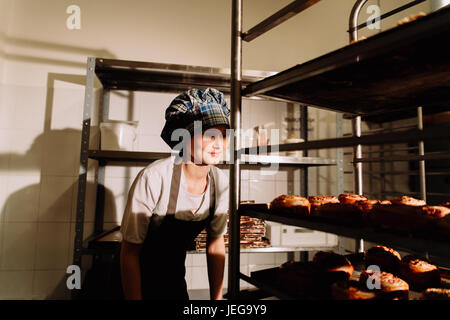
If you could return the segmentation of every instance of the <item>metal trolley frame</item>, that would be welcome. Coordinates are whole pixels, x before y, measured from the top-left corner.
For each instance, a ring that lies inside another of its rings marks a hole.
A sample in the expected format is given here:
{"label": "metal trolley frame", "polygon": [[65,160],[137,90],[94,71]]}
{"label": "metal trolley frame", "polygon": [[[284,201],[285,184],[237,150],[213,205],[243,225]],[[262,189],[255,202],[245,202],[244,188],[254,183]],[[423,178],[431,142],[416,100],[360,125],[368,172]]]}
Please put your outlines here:
{"label": "metal trolley frame", "polygon": [[[395,143],[419,143],[419,154],[404,156],[394,160],[419,160],[421,198],[426,200],[425,159],[450,159],[449,153],[424,154],[424,140],[436,138],[449,139],[448,127],[423,130],[422,113],[423,105],[414,106],[409,96],[400,96],[398,100],[404,104],[397,110],[387,103],[381,103],[374,94],[365,105],[359,105],[358,100],[371,94],[367,88],[360,88],[360,94],[356,97],[345,95],[352,82],[340,84],[338,80],[344,74],[339,69],[349,70],[356,83],[358,67],[370,69],[372,59],[380,59],[371,66],[384,61],[389,61],[388,51],[393,50],[400,55],[404,54],[401,46],[408,47],[415,41],[436,46],[445,51],[439,41],[432,42],[432,33],[450,35],[449,8],[443,9],[410,25],[400,27],[396,30],[389,30],[360,43],[354,44],[292,68],[242,88],[242,41],[250,41],[295,15],[317,3],[320,0],[296,0],[246,32],[242,30],[242,0],[232,0],[231,52],[231,126],[238,131],[241,127],[241,100],[243,96],[265,96],[303,104],[319,106],[339,112],[352,114],[352,137],[342,137],[342,113],[337,113],[337,138],[312,141],[287,145],[280,144],[273,150],[281,151],[337,148],[338,180],[338,191],[343,192],[343,147],[353,147],[353,161],[354,193],[362,194],[363,180],[362,163],[369,160],[362,158],[362,145],[371,145]],[[364,248],[363,236],[369,241],[380,242],[409,251],[429,256],[434,254],[444,264],[448,265],[450,260],[448,244],[363,230],[327,225],[312,222],[307,219],[272,216],[260,212],[247,210],[244,214],[267,220],[334,233],[356,239],[356,252],[362,252]],[[237,299],[242,295],[239,286],[240,278],[284,298],[284,294],[259,282],[240,272],[239,222],[240,216],[240,158],[235,156],[236,161],[230,165],[230,237],[228,289],[228,298]],[[361,116],[371,114],[370,102],[380,102],[375,108],[378,114],[405,109],[416,108],[418,123],[417,128],[394,133],[381,133],[361,136]],[[442,84],[437,82],[417,93],[417,100],[427,104],[425,110],[431,109],[430,105],[440,110],[449,110],[450,95],[442,90],[433,94],[431,91]],[[358,15],[368,0],[357,0],[352,9],[349,21],[350,42],[357,41],[358,31],[370,23],[358,25]],[[416,0],[380,16],[371,23],[380,20],[425,1]],[[448,72],[447,58],[441,57],[434,66],[437,81],[446,77],[438,71],[441,66]],[[240,137],[235,135],[233,143],[235,154],[258,151],[254,148],[238,148],[241,144]],[[318,87],[328,89],[322,95],[333,95],[331,99],[313,97],[319,92]],[[412,69],[408,76],[417,75],[417,70]],[[361,79],[366,81],[362,85],[373,82],[371,79]],[[443,87],[450,85],[447,78]],[[410,95],[414,88],[408,87]],[[402,57],[412,58],[406,54]]]}

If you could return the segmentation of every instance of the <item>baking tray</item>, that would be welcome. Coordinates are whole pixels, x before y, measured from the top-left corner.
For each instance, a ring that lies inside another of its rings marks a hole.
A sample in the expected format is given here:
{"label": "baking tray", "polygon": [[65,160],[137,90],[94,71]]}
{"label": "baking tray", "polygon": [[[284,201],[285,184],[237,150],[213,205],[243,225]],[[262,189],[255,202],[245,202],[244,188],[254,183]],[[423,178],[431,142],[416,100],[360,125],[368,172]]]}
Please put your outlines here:
{"label": "baking tray", "polygon": [[[251,278],[256,280],[261,283],[263,287],[270,288],[274,288],[278,291],[285,291],[278,282],[278,274],[281,267],[275,267],[257,271],[251,272]],[[357,253],[345,255],[353,265],[355,269],[351,277],[350,276],[350,280],[358,281],[361,273],[365,269],[363,258],[365,253]],[[441,275],[441,284],[440,288],[450,288],[450,269],[444,268],[439,268]],[[306,294],[299,294],[291,297],[294,299],[319,300],[319,299]],[[419,300],[421,292],[410,290],[409,293],[409,300]]]}

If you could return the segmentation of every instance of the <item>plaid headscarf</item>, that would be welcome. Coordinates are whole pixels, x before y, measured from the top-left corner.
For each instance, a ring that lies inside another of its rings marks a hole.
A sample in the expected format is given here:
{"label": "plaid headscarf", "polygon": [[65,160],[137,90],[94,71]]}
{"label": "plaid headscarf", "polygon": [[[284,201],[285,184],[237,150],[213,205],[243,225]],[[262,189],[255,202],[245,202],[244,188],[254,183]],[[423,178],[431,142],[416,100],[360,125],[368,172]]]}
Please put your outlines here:
{"label": "plaid headscarf", "polygon": [[227,103],[224,97],[223,93],[213,88],[207,88],[205,89],[191,89],[179,95],[174,99],[166,110],[165,115],[166,122],[161,134],[162,139],[172,148],[180,142],[178,141],[172,141],[171,136],[173,131],[180,128],[187,129],[193,137],[194,131],[194,121],[202,121],[202,131],[217,125],[225,125],[230,128],[229,118],[230,112]]}

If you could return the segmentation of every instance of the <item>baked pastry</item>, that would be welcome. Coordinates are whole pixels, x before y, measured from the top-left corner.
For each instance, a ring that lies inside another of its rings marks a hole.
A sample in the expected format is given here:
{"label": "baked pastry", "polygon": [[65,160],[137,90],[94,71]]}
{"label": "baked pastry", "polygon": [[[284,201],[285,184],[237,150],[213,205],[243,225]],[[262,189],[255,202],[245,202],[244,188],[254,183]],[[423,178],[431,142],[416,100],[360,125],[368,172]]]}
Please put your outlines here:
{"label": "baked pastry", "polygon": [[338,198],[339,202],[331,202],[325,203],[320,206],[314,208],[313,214],[333,221],[354,224],[359,224],[363,223],[364,213],[361,205],[355,204],[359,201],[367,201],[367,198],[359,195],[342,194]]}
{"label": "baked pastry", "polygon": [[321,206],[325,204],[332,203],[339,203],[339,201],[337,197],[333,196],[309,196],[308,199],[310,203],[311,207],[311,215],[313,215],[317,209]]}
{"label": "baked pastry", "polygon": [[334,282],[339,281],[343,281],[349,280],[352,275],[354,268],[348,259],[344,256],[336,253],[330,252],[318,251],[313,258],[312,263],[318,275],[316,282],[316,284],[323,289],[321,289],[324,296],[328,296],[330,293],[330,287]]}
{"label": "baked pastry", "polygon": [[278,281],[281,288],[292,294],[296,296],[303,296],[307,293],[314,289],[315,277],[315,272],[313,266],[309,263],[302,262],[288,261],[280,266],[278,273]]}
{"label": "baked pastry", "polygon": [[354,267],[346,257],[333,252],[318,251],[314,256],[311,264],[315,271],[314,280],[315,287],[313,291],[316,298],[327,299],[331,297],[331,285],[338,281],[348,281],[353,273]]}
{"label": "baked pastry", "polygon": [[408,255],[403,258],[400,264],[399,271],[399,276],[407,282],[413,289],[417,290],[421,290],[427,288],[440,286],[441,280],[440,273],[438,267],[434,265],[423,259],[418,258],[412,255]]}
{"label": "baked pastry", "polygon": [[406,196],[400,196],[402,197],[392,199],[390,200],[391,204],[400,205],[402,205],[414,207],[418,207],[425,206],[426,204],[426,202],[424,200],[416,199],[412,197]]}
{"label": "baked pastry", "polygon": [[354,270],[353,266],[350,262],[345,256],[332,252],[318,251],[314,256],[312,261],[315,266],[319,271],[324,272],[341,272],[345,273],[347,278],[350,278]]}
{"label": "baked pastry", "polygon": [[450,238],[450,215],[447,215],[447,216],[443,218],[436,222],[436,229],[439,234],[447,238]]}
{"label": "baked pastry", "polygon": [[356,40],[351,40],[350,43],[351,44],[359,42],[367,39],[366,37],[362,36]]}
{"label": "baked pastry", "polygon": [[353,194],[340,194],[338,198],[339,202],[345,204],[354,204],[358,201],[365,201],[369,200],[365,197],[361,195]]}
{"label": "baked pastry", "polygon": [[375,265],[379,267],[381,271],[389,272],[397,275],[399,266],[401,261],[401,257],[399,253],[393,249],[380,245],[378,245],[371,248],[366,251],[364,257],[366,268],[372,265]]}
{"label": "baked pastry", "polygon": [[449,214],[450,214],[450,208],[448,208],[444,206],[423,206],[421,208],[424,214],[432,218],[440,219],[443,218]]}
{"label": "baked pastry", "polygon": [[450,202],[447,202],[441,205],[441,206],[445,207],[450,208]]}
{"label": "baked pastry", "polygon": [[450,300],[450,289],[448,288],[429,288],[420,294],[420,299],[425,300]]}
{"label": "baked pastry", "polygon": [[298,262],[290,261],[280,265],[278,277],[280,286],[288,292],[297,296],[320,298],[329,298],[332,283],[341,280],[348,280],[353,272],[353,267],[345,257],[331,252],[318,252],[314,257],[312,262]]}
{"label": "baked pastry", "polygon": [[384,202],[374,205],[368,217],[370,224],[381,227],[406,232],[412,232],[429,230],[432,224],[432,217],[425,212],[422,208],[426,205],[425,201],[405,196],[404,196],[390,200],[390,204]]}
{"label": "baked pastry", "polygon": [[281,195],[276,198],[270,203],[270,210],[278,212],[293,214],[308,215],[310,214],[310,205],[309,200],[305,198],[298,195]]}
{"label": "baked pastry", "polygon": [[355,206],[358,206],[362,212],[363,218],[365,224],[370,225],[370,215],[375,205],[382,204],[390,204],[390,201],[386,200],[385,201],[373,200],[360,200],[355,202]]}
{"label": "baked pastry", "polygon": [[374,205],[382,203],[378,200],[359,200],[355,202],[356,207],[357,206],[363,211],[364,215],[365,215],[369,214],[372,209]]}
{"label": "baked pastry", "polygon": [[331,295],[332,299],[339,300],[372,300],[378,298],[374,290],[369,290],[365,289],[360,285],[358,281],[351,280],[349,281],[339,281],[333,284],[331,288]]}
{"label": "baked pastry", "polygon": [[[446,237],[450,237],[450,216],[449,211],[443,211],[439,213],[440,218],[436,221],[435,226],[436,231],[437,229],[438,234],[442,235]],[[447,203],[444,203],[439,206],[440,210],[444,210],[442,208],[450,209],[450,202],[445,202]]]}
{"label": "baked pastry", "polygon": [[396,25],[398,26],[409,23],[422,17],[426,16],[426,14],[422,11],[415,15],[410,15],[409,17],[405,17],[397,22]]}
{"label": "baked pastry", "polygon": [[[395,276],[391,273],[380,271],[382,272],[378,272],[373,270],[366,270],[361,273],[359,280],[360,285],[365,289],[370,290],[374,290],[378,297],[382,299],[403,299],[407,300],[409,296],[409,287],[408,283],[401,279]],[[380,285],[377,289],[377,282]],[[370,287],[369,284],[373,284],[373,287]]]}

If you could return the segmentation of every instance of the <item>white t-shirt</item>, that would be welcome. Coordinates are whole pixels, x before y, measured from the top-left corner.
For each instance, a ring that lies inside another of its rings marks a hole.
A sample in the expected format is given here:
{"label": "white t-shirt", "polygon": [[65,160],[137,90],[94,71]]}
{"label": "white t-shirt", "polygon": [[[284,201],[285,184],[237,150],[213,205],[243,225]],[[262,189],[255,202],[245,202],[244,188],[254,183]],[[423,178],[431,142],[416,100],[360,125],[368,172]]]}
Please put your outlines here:
{"label": "white t-shirt", "polygon": [[[164,217],[167,211],[175,156],[155,161],[140,171],[129,190],[127,203],[122,220],[121,227],[121,232],[125,240],[129,242],[139,244],[143,243],[146,237],[151,217],[155,214],[159,217]],[[201,195],[195,195],[188,192],[188,191],[183,169],[181,173],[180,186],[175,214],[175,218],[188,221],[198,221],[206,219],[209,215],[210,197],[210,183],[208,182],[207,190]],[[215,237],[221,236],[226,233],[227,221],[227,216],[229,212],[229,181],[227,175],[215,166],[210,166],[211,172],[214,176],[215,184],[216,207],[214,216],[210,224],[207,228],[208,235]],[[192,212],[198,209],[195,214]]]}

